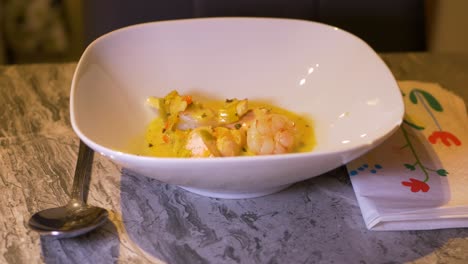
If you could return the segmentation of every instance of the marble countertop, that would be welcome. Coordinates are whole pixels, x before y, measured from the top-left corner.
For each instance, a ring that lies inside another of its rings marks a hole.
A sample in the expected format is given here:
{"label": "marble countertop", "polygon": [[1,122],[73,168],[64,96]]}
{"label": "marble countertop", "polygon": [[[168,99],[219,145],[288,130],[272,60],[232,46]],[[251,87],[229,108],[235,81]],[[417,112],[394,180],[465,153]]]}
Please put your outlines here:
{"label": "marble countertop", "polygon": [[[110,210],[110,221],[102,228],[78,238],[59,240],[42,237],[27,228],[28,218],[36,211],[65,204],[69,197],[79,142],[70,125],[69,112],[69,88],[76,64],[43,64],[45,65],[4,66],[0,68],[0,263],[265,263],[468,263],[468,229],[452,229],[425,231],[384,232],[367,231],[346,171],[344,167],[297,184],[279,193],[259,198],[243,200],[225,200],[202,197],[122,169],[103,157],[96,154],[88,199],[89,203]],[[408,53],[410,54],[381,54],[398,80],[418,80],[436,82],[460,95],[468,102],[468,56]]]}

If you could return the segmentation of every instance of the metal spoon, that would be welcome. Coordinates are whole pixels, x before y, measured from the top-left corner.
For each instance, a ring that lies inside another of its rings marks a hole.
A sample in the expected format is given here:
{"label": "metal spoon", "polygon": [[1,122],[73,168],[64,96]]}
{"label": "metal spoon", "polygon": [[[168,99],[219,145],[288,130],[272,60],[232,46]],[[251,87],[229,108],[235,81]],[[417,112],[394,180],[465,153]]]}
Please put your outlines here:
{"label": "metal spoon", "polygon": [[73,183],[71,199],[67,205],[61,207],[51,208],[35,213],[29,220],[29,227],[43,235],[53,236],[59,238],[66,238],[79,236],[93,230],[105,223],[108,217],[108,213],[105,209],[87,205],[86,200],[87,193],[85,188],[89,183],[89,178],[93,161],[94,151],[80,140],[80,145]]}

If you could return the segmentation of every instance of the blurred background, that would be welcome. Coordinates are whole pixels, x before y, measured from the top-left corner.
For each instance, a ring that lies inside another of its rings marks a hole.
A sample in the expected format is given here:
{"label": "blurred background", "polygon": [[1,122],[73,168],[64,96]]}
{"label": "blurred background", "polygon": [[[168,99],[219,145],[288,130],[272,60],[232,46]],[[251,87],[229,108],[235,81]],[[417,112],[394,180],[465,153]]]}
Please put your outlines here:
{"label": "blurred background", "polygon": [[144,22],[199,17],[228,16],[249,16],[295,18],[321,22],[337,26],[358,36],[367,42],[378,52],[397,52],[410,51],[449,52],[468,53],[468,36],[466,29],[468,25],[468,1],[464,0],[322,0],[239,0],[231,1],[209,0],[32,0],[0,0],[0,64],[44,63],[77,61],[86,46],[99,36],[118,28]]}

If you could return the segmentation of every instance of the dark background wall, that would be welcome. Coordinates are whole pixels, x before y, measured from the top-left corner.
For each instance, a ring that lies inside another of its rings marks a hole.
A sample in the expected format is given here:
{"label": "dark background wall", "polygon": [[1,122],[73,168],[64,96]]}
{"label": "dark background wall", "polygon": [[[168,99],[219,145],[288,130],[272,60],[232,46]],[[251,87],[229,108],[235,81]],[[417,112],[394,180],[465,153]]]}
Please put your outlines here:
{"label": "dark background wall", "polygon": [[131,1],[123,0],[84,0],[83,4],[85,45],[101,35],[118,28],[138,23],[153,21],[200,17],[229,16],[249,16],[294,18],[321,22],[333,25],[348,31],[362,38],[378,51],[382,52],[395,51],[422,51],[426,49],[425,34],[424,0],[418,0],[280,0],[233,0],[229,1],[215,0],[135,0]]}
{"label": "dark background wall", "polygon": [[[246,16],[292,18],[321,22],[342,28],[362,38],[379,52],[424,51],[431,48],[445,45],[447,39],[461,47],[459,39],[462,34],[451,32],[460,25],[459,19],[451,24],[443,23],[455,13],[460,17],[464,16],[461,5],[453,5],[452,9],[447,9],[447,5],[441,5],[443,0],[130,0],[24,0],[20,1],[14,0],[5,1],[0,0],[0,63],[31,63],[77,61],[88,44],[98,37],[112,30],[134,24],[145,22],[188,18],[226,16]],[[462,0],[445,2],[461,2]],[[446,20],[439,20],[440,16]],[[450,31],[451,35],[445,34]]]}

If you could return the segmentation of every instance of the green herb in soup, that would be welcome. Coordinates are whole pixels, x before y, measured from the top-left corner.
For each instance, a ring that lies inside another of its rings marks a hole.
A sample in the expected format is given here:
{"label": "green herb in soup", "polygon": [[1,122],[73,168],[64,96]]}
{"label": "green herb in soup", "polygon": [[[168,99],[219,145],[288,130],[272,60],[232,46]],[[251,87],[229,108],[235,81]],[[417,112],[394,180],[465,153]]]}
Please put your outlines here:
{"label": "green herb in soup", "polygon": [[307,118],[278,107],[264,103],[252,102],[246,99],[227,99],[221,102],[215,101],[200,102],[195,100],[189,95],[180,95],[175,90],[163,97],[148,97],[148,105],[158,110],[158,115],[149,125],[145,134],[145,146],[142,154],[160,157],[219,157],[265,155],[311,151],[315,143],[313,132],[312,122]]}

